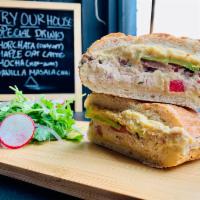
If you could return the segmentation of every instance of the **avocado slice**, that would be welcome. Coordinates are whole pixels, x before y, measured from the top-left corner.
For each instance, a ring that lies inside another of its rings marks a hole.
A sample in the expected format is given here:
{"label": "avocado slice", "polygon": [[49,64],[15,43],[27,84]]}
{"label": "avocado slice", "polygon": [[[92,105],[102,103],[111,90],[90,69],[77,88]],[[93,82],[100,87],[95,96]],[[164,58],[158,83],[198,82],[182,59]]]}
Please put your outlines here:
{"label": "avocado slice", "polygon": [[119,130],[121,127],[121,125],[119,123],[112,120],[104,116],[101,116],[97,114],[94,114],[92,107],[88,107],[86,111],[85,117],[86,116],[88,118],[94,119],[103,123],[106,125],[108,125],[114,128]]}
{"label": "avocado slice", "polygon": [[152,61],[160,62],[166,64],[170,63],[179,65],[184,67],[190,70],[190,71],[197,72],[195,71],[200,71],[200,66],[191,64],[191,63],[186,62],[171,58],[159,58],[148,56],[142,56],[142,59]]}

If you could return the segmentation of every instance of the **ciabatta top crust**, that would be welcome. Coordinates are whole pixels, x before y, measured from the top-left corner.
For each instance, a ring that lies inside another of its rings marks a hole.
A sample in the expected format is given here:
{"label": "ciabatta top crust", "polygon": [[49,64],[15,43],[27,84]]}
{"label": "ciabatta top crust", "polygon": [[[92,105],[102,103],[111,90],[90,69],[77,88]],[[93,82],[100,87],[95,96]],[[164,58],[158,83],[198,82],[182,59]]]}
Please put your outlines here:
{"label": "ciabatta top crust", "polygon": [[[133,58],[135,53],[139,52],[141,58],[144,54],[151,56],[171,58],[196,65],[200,66],[200,41],[198,40],[191,39],[184,37],[176,37],[168,34],[158,33],[140,36],[134,36],[126,35],[122,33],[113,33],[103,37],[97,41],[90,47],[86,53],[86,55],[99,55],[100,53],[103,54],[106,52],[104,50],[110,49],[114,52],[117,47],[123,47],[118,51],[132,51]],[[126,50],[126,45],[130,49]]]}
{"label": "ciabatta top crust", "polygon": [[172,35],[163,33],[157,33],[140,36],[136,36],[126,35],[122,33],[112,33],[110,34],[105,36],[93,43],[91,47],[88,50],[89,53],[107,48],[113,43],[117,46],[127,45],[140,43],[143,44],[153,44],[161,46],[170,47],[180,48],[182,50],[189,51],[187,52],[198,54],[200,53],[200,42],[199,40],[192,39],[185,37],[176,37]]}

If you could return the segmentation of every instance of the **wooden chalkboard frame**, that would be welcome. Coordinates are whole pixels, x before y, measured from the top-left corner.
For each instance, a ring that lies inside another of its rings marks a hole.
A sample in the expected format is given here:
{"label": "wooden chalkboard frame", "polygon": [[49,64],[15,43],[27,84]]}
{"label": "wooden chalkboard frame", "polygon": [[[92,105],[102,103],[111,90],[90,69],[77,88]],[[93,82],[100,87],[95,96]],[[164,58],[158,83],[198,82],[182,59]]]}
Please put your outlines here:
{"label": "wooden chalkboard frame", "polygon": [[[73,3],[45,2],[22,1],[21,1],[0,1],[0,8],[11,8],[32,9],[45,10],[43,9],[52,10],[60,10],[73,11],[74,13],[74,63],[74,67],[75,93],[51,94],[45,94],[46,97],[50,99],[57,99],[57,98],[61,99],[74,97],[75,99],[75,111],[77,112],[81,112],[82,110],[82,87],[81,82],[79,76],[78,67],[78,63],[81,57],[82,50],[81,33],[81,4],[77,3]],[[14,97],[13,96],[12,94],[0,94],[0,101],[7,101]],[[27,97],[33,97],[33,96],[37,98],[40,95],[36,94],[27,94]]]}

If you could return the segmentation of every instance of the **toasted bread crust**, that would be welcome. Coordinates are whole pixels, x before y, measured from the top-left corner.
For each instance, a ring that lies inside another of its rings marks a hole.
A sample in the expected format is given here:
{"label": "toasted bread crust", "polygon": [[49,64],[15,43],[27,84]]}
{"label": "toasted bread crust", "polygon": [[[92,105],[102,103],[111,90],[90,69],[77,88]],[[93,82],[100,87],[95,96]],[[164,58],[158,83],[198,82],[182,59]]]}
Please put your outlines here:
{"label": "toasted bread crust", "polygon": [[118,32],[120,33],[111,33],[103,37],[96,41],[89,47],[88,52],[91,52],[92,54],[93,51],[102,49],[106,47],[107,43],[107,41],[111,40],[112,43],[112,40],[115,44],[115,42],[118,43],[121,41],[126,41],[130,42],[135,40],[134,39],[137,37],[131,36],[132,35],[126,36],[125,34]]}
{"label": "toasted bread crust", "polygon": [[126,35],[123,33],[119,33],[111,33],[94,42],[88,50],[88,52],[91,52],[97,50],[103,49],[106,45],[107,41],[114,41],[117,43],[119,43],[123,41],[128,42],[137,43],[141,43],[145,44],[149,42],[150,41],[156,43],[161,43],[165,42],[172,45],[177,45],[192,50],[195,54],[195,52],[200,51],[200,40],[191,39],[186,37],[176,37],[172,35],[164,33],[156,33],[139,36]]}

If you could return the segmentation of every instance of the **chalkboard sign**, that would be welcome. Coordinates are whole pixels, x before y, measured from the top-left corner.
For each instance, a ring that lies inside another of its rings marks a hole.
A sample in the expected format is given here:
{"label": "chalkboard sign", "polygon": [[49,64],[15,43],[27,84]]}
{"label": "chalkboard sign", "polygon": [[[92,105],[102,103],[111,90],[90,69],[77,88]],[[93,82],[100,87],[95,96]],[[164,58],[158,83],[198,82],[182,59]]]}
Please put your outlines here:
{"label": "chalkboard sign", "polygon": [[81,53],[81,47],[80,12],[80,4],[58,3],[32,2],[0,2],[0,93],[6,95],[12,93],[9,89],[9,85],[17,85],[25,94],[51,94],[51,96],[65,94],[76,95],[79,106],[77,105],[75,110],[81,109],[81,85],[78,76],[78,70],[77,68]]}

